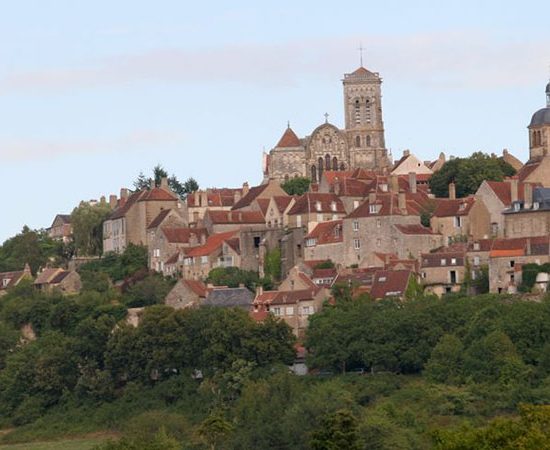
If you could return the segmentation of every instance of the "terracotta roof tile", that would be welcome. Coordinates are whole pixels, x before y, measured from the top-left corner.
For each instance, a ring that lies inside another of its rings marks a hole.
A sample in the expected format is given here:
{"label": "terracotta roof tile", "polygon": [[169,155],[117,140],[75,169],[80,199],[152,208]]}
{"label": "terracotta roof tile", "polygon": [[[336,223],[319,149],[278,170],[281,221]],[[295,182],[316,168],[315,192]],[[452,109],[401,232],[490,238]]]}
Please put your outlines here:
{"label": "terracotta roof tile", "polygon": [[213,224],[265,224],[265,219],[263,213],[260,211],[233,211],[213,210],[209,210],[206,212]]}
{"label": "terracotta roof tile", "polygon": [[411,271],[407,270],[399,270],[395,271],[383,270],[375,272],[374,281],[370,293],[371,297],[375,299],[380,299],[388,297],[403,297],[406,291],[411,275]]}
{"label": "terracotta roof tile", "polygon": [[537,160],[533,161],[529,161],[518,171],[516,175],[521,182],[522,182],[528,178],[540,165],[541,161],[540,160]]}
{"label": "terracotta roof tile", "polygon": [[475,202],[475,197],[465,197],[467,198],[453,199],[435,199],[436,203],[436,207],[433,214],[436,217],[440,217],[461,216],[468,215],[471,209]]}
{"label": "terracotta roof tile", "polygon": [[220,249],[223,244],[223,242],[234,237],[238,232],[238,230],[234,230],[228,232],[215,234],[208,237],[205,244],[200,246],[184,249],[184,254],[189,257],[207,256]]}
{"label": "terracotta roof tile", "polygon": [[206,297],[208,292],[207,287],[202,281],[192,280],[182,280],[183,283],[192,291],[197,295],[200,297],[204,298]]}
{"label": "terracotta roof tile", "polygon": [[200,243],[202,237],[206,238],[208,234],[207,230],[204,228],[175,227],[174,228],[170,227],[162,228],[162,232],[166,238],[169,243],[182,243],[180,244],[188,243],[192,236],[195,236]]}
{"label": "terracotta roof tile", "polygon": [[310,213],[322,213],[345,214],[345,209],[341,200],[337,195],[329,193],[306,193],[298,198],[288,213],[290,215]]}
{"label": "terracotta roof tile", "polygon": [[256,198],[262,194],[264,190],[268,187],[268,184],[262,184],[264,185],[255,186],[250,188],[247,194],[242,197],[231,209],[235,210],[249,206]]}
{"label": "terracotta roof tile", "polygon": [[164,209],[153,219],[147,228],[150,229],[158,227],[162,222],[168,215],[170,213],[171,209]]}
{"label": "terracotta roof tile", "polygon": [[331,221],[319,223],[304,239],[316,239],[316,245],[320,245],[343,242],[342,220],[334,220],[336,221]]}
{"label": "terracotta roof tile", "polygon": [[180,198],[174,193],[158,187],[148,190],[144,191],[144,194],[140,196],[139,201],[170,201],[177,200]]}
{"label": "terracotta roof tile", "polygon": [[294,132],[289,126],[283,134],[281,138],[276,146],[278,148],[292,148],[301,146],[300,140]]}
{"label": "terracotta roof tile", "polygon": [[371,212],[370,203],[368,200],[363,203],[346,217],[351,218],[374,217],[393,215],[419,215],[422,208],[415,198],[412,194],[405,194],[406,211],[402,211],[399,207],[399,199],[398,194],[390,193],[386,193],[384,194],[377,194],[373,205],[377,205],[377,212]]}

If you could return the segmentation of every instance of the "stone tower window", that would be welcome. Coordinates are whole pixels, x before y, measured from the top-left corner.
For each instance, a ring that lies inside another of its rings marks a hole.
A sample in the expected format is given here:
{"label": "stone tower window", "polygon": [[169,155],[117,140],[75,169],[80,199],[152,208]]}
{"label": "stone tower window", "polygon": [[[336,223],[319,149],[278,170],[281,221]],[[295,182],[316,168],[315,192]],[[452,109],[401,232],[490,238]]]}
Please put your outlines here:
{"label": "stone tower window", "polygon": [[366,143],[367,147],[370,147],[371,145],[371,139],[370,135],[367,135],[366,138]]}
{"label": "stone tower window", "polygon": [[326,170],[330,170],[331,166],[331,158],[329,154],[326,154],[325,157],[325,166]]}
{"label": "stone tower window", "polygon": [[338,161],[336,157],[333,157],[332,162],[332,169],[335,171],[339,170],[338,169]]}
{"label": "stone tower window", "polygon": [[366,100],[365,118],[367,123],[370,123],[371,121],[371,104],[369,99]]}
{"label": "stone tower window", "polygon": [[356,99],[355,102],[355,124],[358,125],[359,125],[361,120],[360,113],[360,103],[359,99]]}
{"label": "stone tower window", "polygon": [[361,147],[361,141],[360,136],[356,136],[355,141],[355,146],[357,147]]}
{"label": "stone tower window", "polygon": [[317,181],[317,170],[315,165],[312,165],[311,168],[311,182],[315,184]]}

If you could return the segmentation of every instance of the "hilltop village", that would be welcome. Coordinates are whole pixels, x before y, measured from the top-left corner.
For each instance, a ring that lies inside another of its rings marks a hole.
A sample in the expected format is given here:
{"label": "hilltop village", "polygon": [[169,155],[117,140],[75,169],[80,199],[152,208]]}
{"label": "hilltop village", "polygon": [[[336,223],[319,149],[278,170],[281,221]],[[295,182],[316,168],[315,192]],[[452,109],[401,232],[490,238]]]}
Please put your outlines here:
{"label": "hilltop village", "polygon": [[[440,296],[455,292],[511,294],[520,290],[535,296],[548,290],[548,273],[541,270],[526,288],[523,268],[539,267],[550,262],[550,82],[546,87],[546,107],[534,113],[528,127],[529,160],[523,163],[506,150],[490,157],[511,168],[514,174],[497,181],[483,180],[475,192],[464,195],[454,178],[445,186],[446,197],[434,195],[429,180],[453,160],[442,153],[433,161],[423,161],[407,150],[395,162],[386,148],[382,110],[381,76],[362,67],[343,77],[345,124],[343,130],[326,120],[305,137],[299,137],[289,125],[271,151],[263,155],[263,182],[257,186],[222,187],[199,189],[182,196],[172,190],[167,176],[132,191],[123,187],[118,194],[99,200],[111,210],[101,226],[102,254],[121,254],[131,245],[147,247],[149,270],[174,279],[175,283],[163,302],[177,309],[204,305],[244,308],[256,322],[271,315],[284,320],[298,338],[303,338],[310,316],[320,311],[335,285],[346,285],[356,294],[366,293],[373,299],[396,298],[404,300],[422,293]],[[98,257],[77,253],[67,267],[42,267],[34,275],[34,283],[38,289],[75,293],[81,289],[78,265]],[[255,292],[243,286],[215,285],[207,280],[212,271],[232,268],[255,272],[262,278],[271,274],[271,286],[257,285]],[[74,238],[70,214],[58,214],[48,230],[49,237],[68,243]],[[19,271],[0,273],[0,292],[4,292],[24,278],[33,276],[28,265]],[[300,193],[295,186],[306,186]]]}

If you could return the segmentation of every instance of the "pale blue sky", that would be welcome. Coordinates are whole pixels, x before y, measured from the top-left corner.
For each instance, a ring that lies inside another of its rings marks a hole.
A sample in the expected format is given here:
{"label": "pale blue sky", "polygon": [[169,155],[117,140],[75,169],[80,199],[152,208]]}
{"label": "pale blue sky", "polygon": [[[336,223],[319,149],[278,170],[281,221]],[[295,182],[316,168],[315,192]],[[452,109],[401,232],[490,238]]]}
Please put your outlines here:
{"label": "pale blue sky", "polygon": [[365,66],[383,76],[383,106],[387,144],[397,158],[406,147],[424,159],[434,159],[440,151],[461,156],[477,150],[500,153],[506,147],[523,160],[528,156],[526,127],[533,112],[544,105],[544,87],[548,78],[550,59],[550,1],[372,1],[322,2],[318,1],[234,2],[140,1],[0,0],[0,174],[4,191],[0,220],[0,242],[24,226],[48,227],[56,213],[69,213],[79,201],[118,192],[121,186],[129,186],[138,173],[160,163],[182,180],[193,175],[202,186],[230,186],[260,182],[262,148],[271,149],[289,121],[299,135],[309,134],[329,112],[331,123],[343,125],[341,75],[357,68],[359,41],[366,47]]}

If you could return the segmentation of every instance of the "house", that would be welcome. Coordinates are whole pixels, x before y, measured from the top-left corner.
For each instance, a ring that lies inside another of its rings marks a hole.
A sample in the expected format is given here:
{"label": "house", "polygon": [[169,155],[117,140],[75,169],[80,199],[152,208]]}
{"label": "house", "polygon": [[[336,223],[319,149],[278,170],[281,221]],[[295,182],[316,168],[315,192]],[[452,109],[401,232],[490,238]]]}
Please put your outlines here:
{"label": "house", "polygon": [[489,289],[491,293],[515,293],[522,281],[522,266],[529,263],[544,264],[550,261],[549,235],[509,239],[498,239],[493,242],[489,254]]}
{"label": "house", "polygon": [[370,296],[375,300],[379,300],[389,298],[394,298],[402,300],[406,300],[406,295],[410,284],[415,282],[416,275],[411,270],[377,270],[374,275],[372,286],[370,290]]}
{"label": "house", "polygon": [[75,294],[81,291],[81,282],[80,275],[75,271],[68,271],[61,268],[46,268],[39,272],[34,282],[34,286],[38,289],[45,292],[59,291],[64,294]]}
{"label": "house", "polygon": [[63,243],[69,243],[72,239],[72,233],[71,214],[57,214],[54,219],[51,226],[48,230],[48,235],[50,238],[63,241]]}
{"label": "house", "polygon": [[422,284],[426,293],[432,293],[440,297],[447,293],[456,292],[460,291],[463,281],[464,283],[466,262],[466,244],[456,244],[450,247],[445,247],[432,253],[425,253],[421,255],[420,267]]}
{"label": "house", "polygon": [[172,209],[179,212],[182,217],[186,215],[184,206],[177,195],[169,189],[167,178],[163,178],[160,187],[153,187],[135,192],[129,195],[127,189],[122,189],[119,204],[103,224],[103,253],[113,251],[121,254],[129,243],[137,245],[147,245],[147,228],[159,215],[163,210]]}
{"label": "house", "polygon": [[231,210],[227,211],[217,210],[207,210],[204,215],[202,226],[207,229],[210,234],[221,233],[236,229],[257,228],[266,228],[266,221],[261,211],[245,210]]}
{"label": "house", "polygon": [[213,286],[213,288],[209,289],[208,293],[204,301],[200,304],[201,306],[233,308],[239,308],[249,312],[254,302],[254,294],[248,289],[242,285],[235,288]]}
{"label": "house", "polygon": [[25,264],[24,269],[20,271],[2,272],[0,274],[0,297],[6,294],[8,290],[18,285],[24,278],[31,279],[32,277],[31,271],[28,264]]}
{"label": "house", "polygon": [[505,236],[508,238],[526,237],[544,235],[550,235],[550,188],[535,187],[534,190],[530,183],[524,183],[524,193],[523,200],[518,199],[512,202],[511,208],[503,211],[504,220]]}
{"label": "house", "polygon": [[186,199],[188,218],[188,223],[193,224],[197,224],[204,216],[206,210],[220,210],[224,211],[229,210],[249,191],[248,183],[244,183],[242,188],[209,188],[205,190],[198,190],[188,195]]}
{"label": "house", "polygon": [[490,214],[483,202],[477,200],[472,196],[456,199],[455,192],[454,182],[449,185],[449,199],[435,199],[436,203],[436,207],[430,220],[430,224],[433,231],[442,235],[446,244],[449,245],[456,240],[465,240],[471,237],[475,239],[487,238],[490,234]]}
{"label": "house", "polygon": [[293,196],[273,196],[268,201],[267,207],[264,215],[267,228],[283,228],[288,226],[288,213],[297,199]]}
{"label": "house", "polygon": [[306,235],[304,245],[304,261],[315,260],[331,260],[336,264],[344,264],[343,251],[343,241],[342,220],[336,220],[317,224],[313,230]]}
{"label": "house", "polygon": [[236,307],[244,310],[249,311],[253,303],[254,295],[251,291],[242,285],[235,288],[231,288],[224,286],[218,286],[206,285],[201,281],[180,279],[168,294],[165,300],[165,304],[176,309],[181,309],[191,307],[200,307],[204,306],[215,307],[226,307],[231,308]]}
{"label": "house", "polygon": [[308,192],[298,198],[292,207],[288,212],[288,217],[289,227],[294,228],[299,228],[303,226],[310,232],[318,223],[337,220],[345,216],[346,212],[343,204],[341,200],[336,194],[326,193],[312,193]]}
{"label": "house", "polygon": [[520,181],[526,183],[539,184],[545,187],[550,187],[550,154],[546,154],[548,155],[536,157],[531,159],[521,168],[516,175]]}
{"label": "house", "polygon": [[165,299],[165,304],[175,309],[180,309],[199,305],[206,298],[208,291],[207,286],[202,281],[179,279],[172,289],[167,295]]}
{"label": "house", "polygon": [[231,209],[235,211],[240,210],[244,211],[253,209],[253,204],[256,199],[269,199],[274,196],[289,196],[282,188],[278,182],[274,180],[269,180],[267,183],[250,188],[243,196]]}
{"label": "house", "polygon": [[423,162],[419,159],[408,150],[404,150],[402,158],[396,162],[391,170],[391,175],[407,175],[412,172],[417,174],[430,175],[434,172]]}

